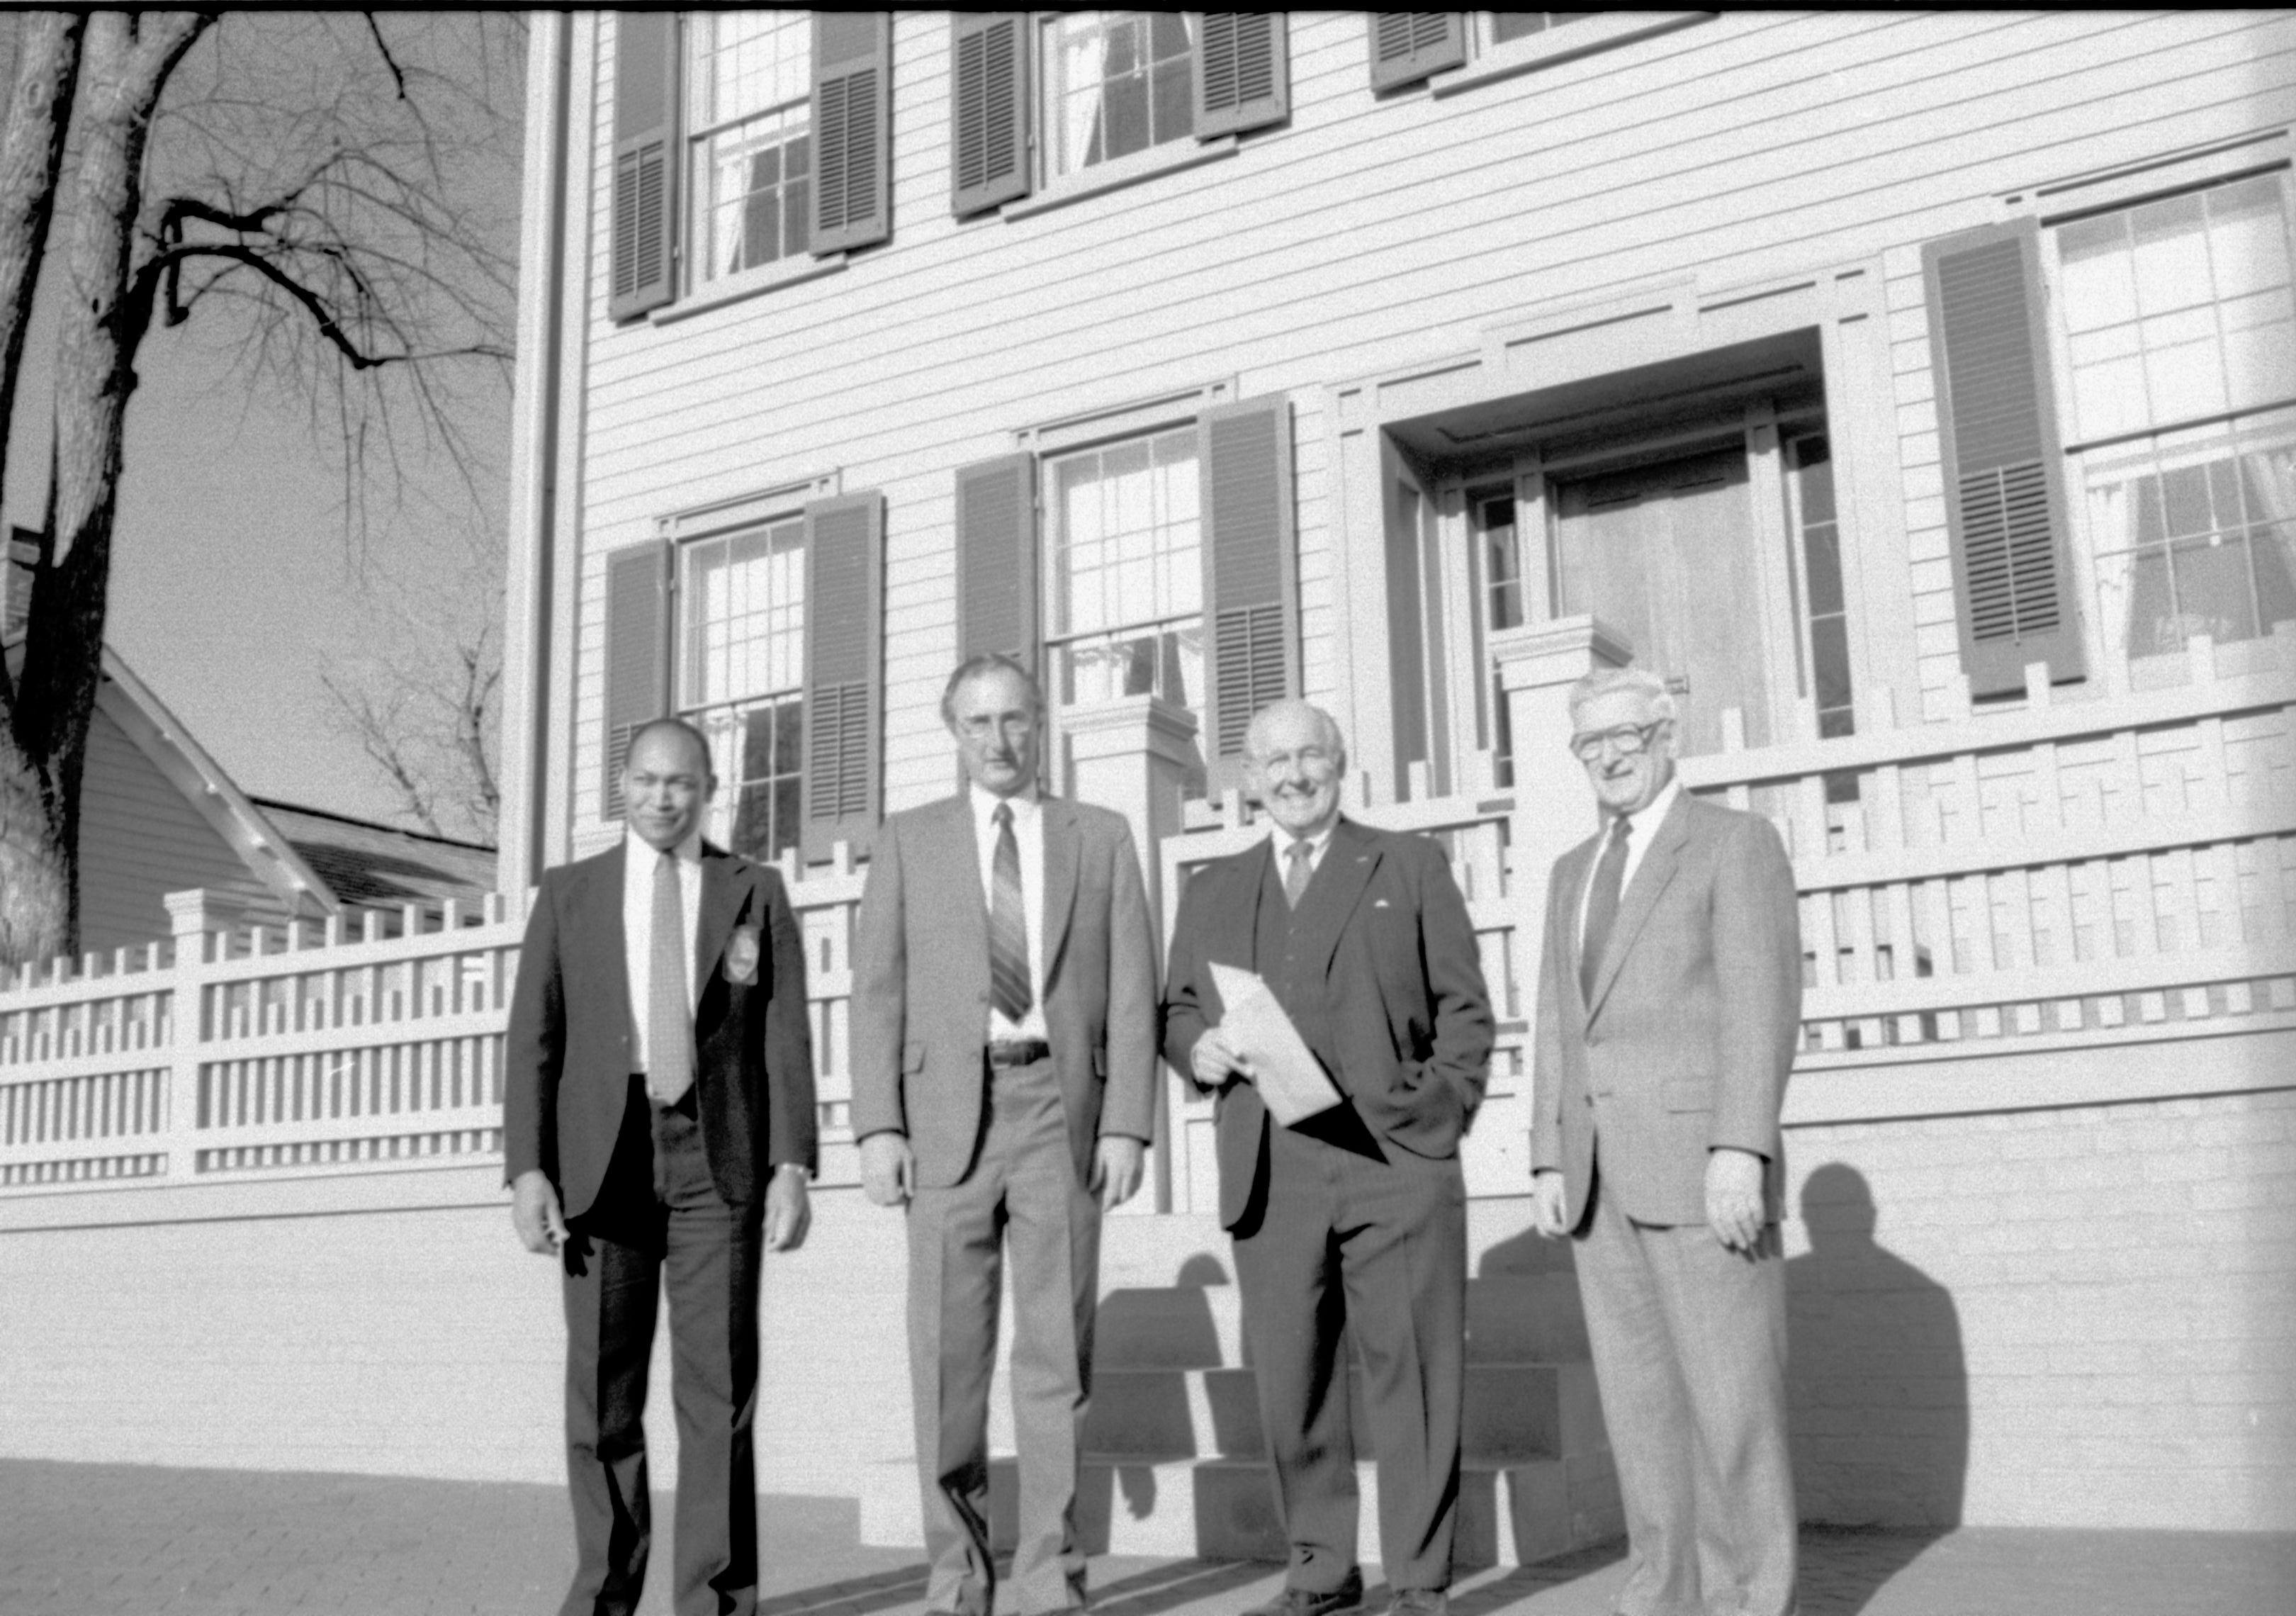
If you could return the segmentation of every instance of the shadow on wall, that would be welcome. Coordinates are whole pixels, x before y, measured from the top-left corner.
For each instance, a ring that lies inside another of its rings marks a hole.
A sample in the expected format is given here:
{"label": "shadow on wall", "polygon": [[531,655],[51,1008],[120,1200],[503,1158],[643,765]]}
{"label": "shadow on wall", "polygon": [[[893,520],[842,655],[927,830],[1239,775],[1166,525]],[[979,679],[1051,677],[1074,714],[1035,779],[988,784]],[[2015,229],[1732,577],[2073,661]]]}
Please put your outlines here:
{"label": "shadow on wall", "polygon": [[1833,1525],[1943,1530],[1960,1522],[1970,1447],[1968,1376],[1956,1306],[1947,1288],[1876,1242],[1877,1209],[1866,1177],[1845,1163],[1820,1166],[1804,1181],[1800,1209],[1812,1250],[1788,1261],[1790,1421],[1797,1490],[1803,1519]]}

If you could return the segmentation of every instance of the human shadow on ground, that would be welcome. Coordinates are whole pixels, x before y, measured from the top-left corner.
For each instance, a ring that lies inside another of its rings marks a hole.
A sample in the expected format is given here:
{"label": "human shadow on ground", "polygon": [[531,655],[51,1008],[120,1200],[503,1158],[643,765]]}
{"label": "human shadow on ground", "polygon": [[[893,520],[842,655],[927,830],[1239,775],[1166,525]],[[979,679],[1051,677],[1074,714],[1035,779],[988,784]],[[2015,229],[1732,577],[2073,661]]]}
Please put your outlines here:
{"label": "human shadow on ground", "polygon": [[[1097,1616],[1152,1616],[1203,1599],[1230,1593],[1281,1573],[1281,1566],[1274,1563],[1190,1560],[1162,1563],[1128,1576],[1095,1583],[1091,1605]],[[758,1616],[869,1616],[872,1612],[921,1604],[926,1595],[929,1566],[921,1563],[778,1595],[758,1601]],[[1010,1574],[1009,1556],[997,1557],[1000,1585]]]}
{"label": "human shadow on ground", "polygon": [[1872,1186],[1857,1169],[1836,1161],[1816,1168],[1802,1184],[1800,1209],[1811,1249],[1788,1261],[1790,1426],[1799,1503],[1807,1538],[1855,1539],[1815,1560],[1802,1593],[1808,1616],[1856,1616],[1888,1581],[1961,1521],[1970,1447],[1968,1374],[1956,1304],[1947,1287],[1877,1242],[1879,1215]]}

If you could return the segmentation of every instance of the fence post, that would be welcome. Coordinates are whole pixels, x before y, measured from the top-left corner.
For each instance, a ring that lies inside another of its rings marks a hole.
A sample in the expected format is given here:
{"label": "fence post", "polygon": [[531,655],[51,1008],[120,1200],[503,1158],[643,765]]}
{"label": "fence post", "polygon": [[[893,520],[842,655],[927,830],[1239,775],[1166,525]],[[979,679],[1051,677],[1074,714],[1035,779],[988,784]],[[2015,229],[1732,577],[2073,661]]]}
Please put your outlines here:
{"label": "fence post", "polygon": [[215,963],[208,958],[209,932],[225,933],[246,915],[246,905],[231,896],[203,889],[168,893],[163,900],[170,919],[174,945],[168,1042],[169,1071],[166,1122],[162,1138],[167,1158],[162,1176],[168,1183],[188,1184],[195,1180],[205,988],[227,950],[227,937],[217,937]]}

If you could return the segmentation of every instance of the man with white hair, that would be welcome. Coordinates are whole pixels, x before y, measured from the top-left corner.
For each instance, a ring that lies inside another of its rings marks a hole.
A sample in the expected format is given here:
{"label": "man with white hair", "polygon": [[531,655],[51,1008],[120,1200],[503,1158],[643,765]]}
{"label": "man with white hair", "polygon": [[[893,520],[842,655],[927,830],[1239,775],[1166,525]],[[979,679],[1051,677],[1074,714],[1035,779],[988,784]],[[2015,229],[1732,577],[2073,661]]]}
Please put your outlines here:
{"label": "man with white hair", "polygon": [[1597,1380],[1628,1519],[1630,1570],[1615,1607],[1620,1616],[1790,1616],[1796,1604],[1796,1518],[1786,1442],[1784,1274],[1778,1233],[1783,1174],[1779,1112],[1799,1034],[1801,956],[1794,875],[1769,822],[1689,796],[1674,773],[1677,726],[1672,696],[1656,675],[1631,668],[1591,673],[1571,689],[1572,751],[1585,767],[1602,809],[1603,829],[1557,861],[1549,889],[1534,1056],[1533,1203],[1540,1233],[1571,1238]]}
{"label": "man with white hair", "polygon": [[[1361,1365],[1370,1445],[1379,1463],[1381,1557],[1399,1616],[1439,1616],[1446,1610],[1458,1505],[1466,1267],[1464,1194],[1456,1147],[1484,1094],[1494,1031],[1473,928],[1441,848],[1427,837],[1371,830],[1340,815],[1345,744],[1331,717],[1304,701],[1284,701],[1256,713],[1244,739],[1248,780],[1274,824],[1267,841],[1194,870],[1179,901],[1165,1005],[1165,1057],[1201,1092],[1215,1092],[1221,1224],[1230,1230],[1279,1517],[1291,1544],[1284,1587],[1257,1616],[1324,1616],[1361,1604],[1357,1484],[1345,1343],[1352,1336]],[[1273,1125],[1248,1054],[1229,1039],[1213,964],[1246,968],[1261,977],[1344,1098],[1339,1106],[1287,1127]]]}

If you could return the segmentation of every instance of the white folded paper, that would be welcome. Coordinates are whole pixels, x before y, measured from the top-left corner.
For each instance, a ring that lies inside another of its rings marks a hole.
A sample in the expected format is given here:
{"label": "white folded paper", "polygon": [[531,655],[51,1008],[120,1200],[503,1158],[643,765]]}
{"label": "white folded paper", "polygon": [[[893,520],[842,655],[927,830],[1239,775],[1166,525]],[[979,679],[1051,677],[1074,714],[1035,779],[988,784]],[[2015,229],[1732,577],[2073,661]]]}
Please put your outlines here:
{"label": "white folded paper", "polygon": [[1215,962],[1210,964],[1214,985],[1225,1009],[1220,1027],[1233,1049],[1249,1063],[1253,1083],[1276,1122],[1288,1127],[1339,1104],[1343,1097],[1262,979],[1250,972]]}

